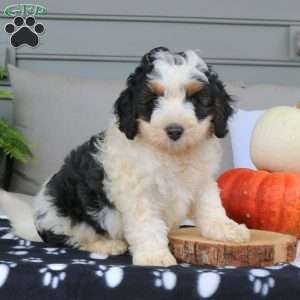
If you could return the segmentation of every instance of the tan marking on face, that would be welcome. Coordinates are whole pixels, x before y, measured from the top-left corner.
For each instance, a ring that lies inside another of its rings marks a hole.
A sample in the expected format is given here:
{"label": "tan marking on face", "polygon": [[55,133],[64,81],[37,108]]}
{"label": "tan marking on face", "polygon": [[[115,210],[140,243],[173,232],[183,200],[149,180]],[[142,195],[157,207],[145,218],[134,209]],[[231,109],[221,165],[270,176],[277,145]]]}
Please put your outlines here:
{"label": "tan marking on face", "polygon": [[159,82],[154,80],[150,80],[148,83],[148,85],[154,94],[158,96],[162,96],[164,94],[165,90],[165,89]]}
{"label": "tan marking on face", "polygon": [[190,96],[196,93],[197,92],[198,92],[203,88],[204,84],[196,80],[193,80],[191,81],[184,86],[186,91],[187,96]]}

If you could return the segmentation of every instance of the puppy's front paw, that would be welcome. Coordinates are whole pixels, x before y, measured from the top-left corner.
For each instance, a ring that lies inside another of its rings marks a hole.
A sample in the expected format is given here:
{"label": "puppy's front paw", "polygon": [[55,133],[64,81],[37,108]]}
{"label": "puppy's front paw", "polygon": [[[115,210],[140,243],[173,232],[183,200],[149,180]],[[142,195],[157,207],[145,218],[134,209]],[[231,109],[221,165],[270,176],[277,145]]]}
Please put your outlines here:
{"label": "puppy's front paw", "polygon": [[144,251],[138,252],[133,254],[133,263],[134,265],[155,266],[159,266],[166,267],[177,264],[176,260],[169,250],[170,249],[163,249],[161,250],[157,250],[153,251],[147,250],[149,251]]}
{"label": "puppy's front paw", "polygon": [[250,240],[250,232],[244,224],[238,224],[232,220],[228,218],[220,220],[207,220],[199,222],[199,228],[202,235],[207,238],[220,241],[237,242],[246,242]]}

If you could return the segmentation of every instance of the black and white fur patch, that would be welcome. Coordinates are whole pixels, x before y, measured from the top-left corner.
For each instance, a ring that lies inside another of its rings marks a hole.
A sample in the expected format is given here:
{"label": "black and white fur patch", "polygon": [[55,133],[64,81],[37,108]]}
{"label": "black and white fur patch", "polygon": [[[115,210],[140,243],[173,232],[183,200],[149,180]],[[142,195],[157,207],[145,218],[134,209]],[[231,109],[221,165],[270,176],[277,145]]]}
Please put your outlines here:
{"label": "black and white fur patch", "polygon": [[[48,200],[58,217],[70,219],[70,226],[73,227],[79,224],[85,224],[93,229],[98,235],[109,235],[105,223],[106,212],[115,210],[114,206],[107,197],[104,189],[103,182],[106,176],[105,172],[101,163],[101,146],[105,137],[105,132],[100,133],[100,134],[93,136],[86,142],[71,152],[66,158],[60,170],[51,177],[46,184],[42,194],[50,200]],[[43,240],[54,245],[62,245],[67,243],[68,237],[63,234],[56,234],[49,228],[39,228],[39,234]],[[48,211],[36,213],[36,218],[37,224],[48,214]]]}

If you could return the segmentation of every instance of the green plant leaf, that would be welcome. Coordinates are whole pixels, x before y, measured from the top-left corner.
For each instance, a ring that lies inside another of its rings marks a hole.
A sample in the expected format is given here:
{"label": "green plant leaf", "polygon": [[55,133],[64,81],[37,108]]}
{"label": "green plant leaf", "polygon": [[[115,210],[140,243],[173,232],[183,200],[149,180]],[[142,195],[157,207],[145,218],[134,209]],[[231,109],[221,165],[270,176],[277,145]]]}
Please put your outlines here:
{"label": "green plant leaf", "polygon": [[8,76],[6,69],[2,66],[0,66],[0,80],[6,79]]}
{"label": "green plant leaf", "polygon": [[0,98],[9,98],[7,99],[13,100],[14,98],[14,97],[13,93],[9,90],[4,89],[0,89]]}
{"label": "green plant leaf", "polygon": [[33,157],[31,147],[28,143],[25,137],[21,131],[11,126],[5,120],[0,120],[0,149],[7,155],[21,162],[26,163],[30,157]]}

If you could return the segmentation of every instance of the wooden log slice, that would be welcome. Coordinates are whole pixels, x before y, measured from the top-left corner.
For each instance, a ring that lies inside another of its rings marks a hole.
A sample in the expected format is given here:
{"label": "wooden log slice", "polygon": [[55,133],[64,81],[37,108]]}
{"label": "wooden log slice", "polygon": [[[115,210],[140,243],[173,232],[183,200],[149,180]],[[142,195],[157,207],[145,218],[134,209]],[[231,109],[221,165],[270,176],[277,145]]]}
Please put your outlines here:
{"label": "wooden log slice", "polygon": [[289,262],[294,260],[296,253],[296,238],[292,236],[284,234],[267,231],[257,230],[251,230],[251,238],[249,242],[244,243],[222,242],[209,240],[200,236],[198,230],[194,227],[182,228],[171,232],[169,236],[170,242],[170,249],[179,262],[185,262],[200,265],[229,266],[257,266],[255,267],[269,266],[281,262]]}

